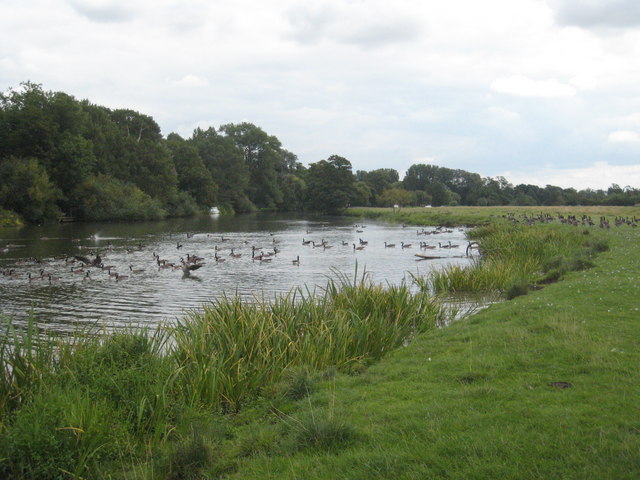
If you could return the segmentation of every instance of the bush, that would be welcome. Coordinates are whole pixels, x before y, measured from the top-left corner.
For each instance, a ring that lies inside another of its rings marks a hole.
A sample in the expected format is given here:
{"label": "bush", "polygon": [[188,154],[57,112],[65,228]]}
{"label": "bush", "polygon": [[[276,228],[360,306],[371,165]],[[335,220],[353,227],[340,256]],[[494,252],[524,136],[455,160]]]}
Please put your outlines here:
{"label": "bush", "polygon": [[163,219],[168,214],[162,208],[160,202],[146,194],[135,185],[123,182],[107,175],[98,175],[87,179],[77,190],[77,196],[80,200],[79,215],[82,219],[95,221],[108,220],[140,220]]}

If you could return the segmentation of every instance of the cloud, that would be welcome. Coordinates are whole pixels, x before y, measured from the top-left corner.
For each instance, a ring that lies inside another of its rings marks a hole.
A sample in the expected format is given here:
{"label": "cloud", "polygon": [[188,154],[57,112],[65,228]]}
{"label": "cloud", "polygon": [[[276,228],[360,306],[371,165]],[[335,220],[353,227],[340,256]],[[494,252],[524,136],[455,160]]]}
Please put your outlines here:
{"label": "cloud", "polygon": [[381,2],[369,2],[365,3],[348,3],[336,5],[306,3],[289,9],[286,15],[292,30],[289,37],[303,44],[311,44],[323,41],[331,41],[339,43],[356,45],[366,48],[376,47],[416,40],[421,33],[421,27],[419,23],[401,9],[394,9]]}
{"label": "cloud", "polygon": [[547,167],[534,172],[528,171],[507,171],[500,174],[514,185],[521,184],[532,184],[540,186],[552,185],[564,188],[589,189],[606,189],[614,183],[623,187],[628,186],[637,187],[640,183],[640,164],[630,165],[612,165],[607,162],[597,162],[589,166],[580,168],[567,169]]}
{"label": "cloud", "polygon": [[628,28],[640,25],[640,3],[636,0],[585,0],[579,1],[571,0],[550,0],[550,5],[555,9],[556,15],[556,21],[561,24],[570,25],[586,28],[598,27],[615,28]]}
{"label": "cloud", "polygon": [[102,23],[116,23],[130,20],[135,16],[135,12],[131,7],[129,2],[120,2],[113,0],[70,0],[69,3],[76,12],[92,21]]}
{"label": "cloud", "polygon": [[574,96],[577,92],[576,88],[570,85],[561,83],[555,79],[545,80],[533,80],[524,76],[516,75],[515,76],[501,77],[495,79],[491,84],[490,88],[496,92],[519,96],[538,97],[543,97],[547,98],[556,97],[567,97]]}
{"label": "cloud", "polygon": [[172,85],[178,87],[187,88],[202,87],[206,87],[210,85],[208,79],[192,74],[187,74],[179,80],[172,82]]}
{"label": "cloud", "polygon": [[608,141],[614,143],[640,143],[640,132],[625,130],[619,130],[614,132],[613,132],[608,135]]}

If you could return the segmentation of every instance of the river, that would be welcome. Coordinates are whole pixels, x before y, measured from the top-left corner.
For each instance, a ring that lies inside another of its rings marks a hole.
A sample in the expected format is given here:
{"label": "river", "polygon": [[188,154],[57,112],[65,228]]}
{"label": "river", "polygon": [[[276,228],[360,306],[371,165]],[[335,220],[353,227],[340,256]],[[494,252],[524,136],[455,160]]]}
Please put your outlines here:
{"label": "river", "polygon": [[[466,239],[464,229],[438,229],[434,226],[411,227],[344,217],[328,217],[275,214],[252,214],[232,216],[213,216],[138,223],[73,223],[0,230],[0,313],[5,322],[9,318],[17,325],[24,324],[32,312],[40,325],[55,331],[67,332],[85,324],[95,324],[109,328],[146,325],[153,326],[164,320],[170,321],[222,295],[238,295],[248,300],[258,297],[271,298],[299,287],[311,290],[326,285],[327,279],[339,272],[353,278],[357,269],[359,277],[365,270],[374,282],[395,284],[410,280],[410,274],[425,275],[430,269],[454,262],[466,263],[470,261],[465,256]],[[181,259],[197,255],[203,266],[185,275],[181,267]],[[104,266],[113,268],[86,267],[73,257],[83,256],[93,261],[98,254]],[[442,258],[419,261],[416,252]],[[435,249],[421,249],[419,243],[424,241]],[[443,248],[450,243],[459,247]]]}

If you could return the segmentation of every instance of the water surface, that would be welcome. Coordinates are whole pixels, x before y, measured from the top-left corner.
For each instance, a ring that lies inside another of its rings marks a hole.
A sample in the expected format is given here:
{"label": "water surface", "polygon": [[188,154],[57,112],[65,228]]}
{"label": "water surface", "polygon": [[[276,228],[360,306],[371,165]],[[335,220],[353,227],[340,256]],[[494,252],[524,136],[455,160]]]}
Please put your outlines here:
{"label": "water surface", "polygon": [[[214,216],[141,223],[78,223],[16,229],[0,229],[0,268],[4,273],[0,278],[0,313],[20,325],[32,311],[38,321],[55,330],[68,331],[78,324],[95,323],[109,327],[146,324],[154,325],[163,320],[171,320],[222,295],[239,295],[249,300],[258,297],[272,298],[299,286],[312,289],[326,285],[327,278],[339,272],[353,277],[357,267],[359,272],[366,270],[374,282],[397,284],[408,279],[410,273],[420,275],[451,262],[467,263],[465,233],[462,229],[436,230],[436,226],[406,227],[372,221],[355,225],[352,217],[306,217],[276,214]],[[204,266],[185,277],[179,265],[189,255],[201,256]],[[80,261],[71,261],[76,254],[94,260],[96,253],[110,270],[95,267],[83,268]],[[441,257],[434,260],[418,261],[415,253]],[[176,265],[176,269],[158,266],[157,258]],[[427,242],[434,249],[420,249],[419,242]],[[449,242],[460,247],[439,248],[438,243],[448,246]],[[261,253],[267,255],[262,262],[255,257]],[[402,249],[401,242],[412,245]],[[122,277],[116,281],[115,272]]]}

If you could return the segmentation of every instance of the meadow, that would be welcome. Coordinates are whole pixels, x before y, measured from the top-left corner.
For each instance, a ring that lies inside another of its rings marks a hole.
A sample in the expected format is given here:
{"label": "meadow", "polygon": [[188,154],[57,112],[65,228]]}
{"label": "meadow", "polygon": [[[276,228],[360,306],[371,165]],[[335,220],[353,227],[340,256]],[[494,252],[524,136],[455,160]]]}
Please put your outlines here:
{"label": "meadow", "polygon": [[[131,331],[109,336],[87,330],[63,339],[43,335],[34,319],[28,330],[6,329],[0,348],[3,364],[0,391],[0,472],[4,478],[106,478],[121,479],[190,478],[590,478],[637,478],[640,474],[639,380],[640,252],[637,227],[613,224],[614,216],[639,217],[639,208],[590,211],[572,210],[575,215],[609,216],[612,227],[537,222],[528,226],[517,209],[460,209],[445,212],[451,222],[485,226],[473,232],[484,254],[468,271],[482,271],[467,281],[460,272],[445,270],[429,278],[415,279],[423,288],[373,286],[361,273],[328,283],[321,296],[299,289],[277,300],[249,305],[226,297],[157,332]],[[436,292],[496,290],[511,298],[441,329],[446,313]],[[403,208],[401,223],[425,225],[443,222]],[[540,207],[524,213],[539,215]],[[445,213],[429,208],[429,215]],[[499,283],[493,279],[506,271]]]}

